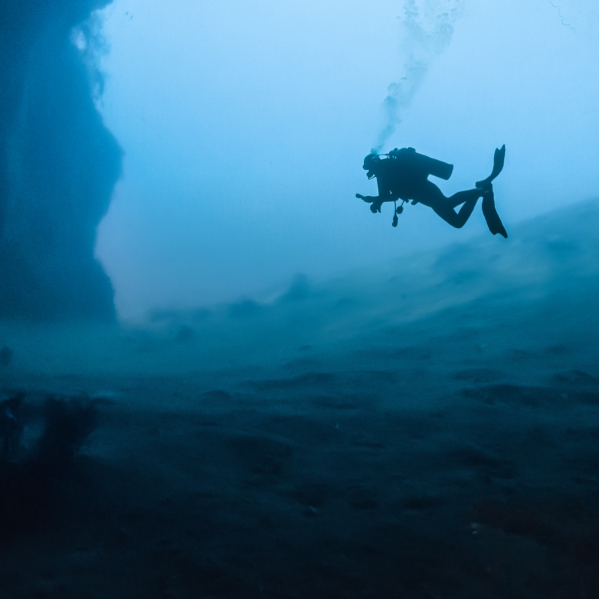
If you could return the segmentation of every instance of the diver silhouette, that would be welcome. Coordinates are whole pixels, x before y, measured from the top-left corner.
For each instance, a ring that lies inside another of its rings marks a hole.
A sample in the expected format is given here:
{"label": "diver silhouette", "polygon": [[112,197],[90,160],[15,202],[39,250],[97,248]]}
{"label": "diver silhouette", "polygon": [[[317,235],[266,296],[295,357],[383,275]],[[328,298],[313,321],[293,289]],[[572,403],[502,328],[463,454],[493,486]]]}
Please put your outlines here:
{"label": "diver silhouette", "polygon": [[[370,209],[374,214],[380,211],[383,202],[394,202],[395,207],[392,225],[396,228],[398,221],[397,215],[403,213],[403,203],[411,200],[412,204],[420,203],[431,208],[444,220],[455,228],[462,228],[471,215],[479,198],[483,197],[482,210],[489,229],[494,235],[498,233],[507,239],[507,233],[495,209],[492,181],[499,175],[503,168],[505,157],[505,145],[495,151],[493,169],[491,175],[485,179],[476,183],[474,189],[458,192],[447,198],[435,184],[428,180],[428,176],[432,175],[446,180],[450,178],[454,166],[419,154],[412,148],[395,149],[388,153],[384,159],[373,153],[365,157],[363,167],[367,172],[368,179],[377,178],[379,196],[364,196],[356,193],[356,197],[371,204]],[[397,208],[397,200],[401,200],[402,204]],[[454,209],[462,204],[459,212]]]}

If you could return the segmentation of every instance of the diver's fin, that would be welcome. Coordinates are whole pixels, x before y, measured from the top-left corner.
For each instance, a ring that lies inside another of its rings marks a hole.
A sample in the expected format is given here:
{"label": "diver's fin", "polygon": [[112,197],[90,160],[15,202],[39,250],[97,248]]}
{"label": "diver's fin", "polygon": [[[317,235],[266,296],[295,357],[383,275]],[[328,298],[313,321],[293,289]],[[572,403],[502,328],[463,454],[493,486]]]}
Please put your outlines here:
{"label": "diver's fin", "polygon": [[482,207],[482,211],[490,231],[493,235],[500,234],[505,238],[509,237],[495,208],[494,195],[492,189],[483,196]]}
{"label": "diver's fin", "polygon": [[480,181],[475,184],[477,188],[483,188],[487,186],[500,174],[503,169],[505,158],[505,143],[500,149],[496,149],[494,155],[494,164],[493,169],[491,175],[487,179]]}

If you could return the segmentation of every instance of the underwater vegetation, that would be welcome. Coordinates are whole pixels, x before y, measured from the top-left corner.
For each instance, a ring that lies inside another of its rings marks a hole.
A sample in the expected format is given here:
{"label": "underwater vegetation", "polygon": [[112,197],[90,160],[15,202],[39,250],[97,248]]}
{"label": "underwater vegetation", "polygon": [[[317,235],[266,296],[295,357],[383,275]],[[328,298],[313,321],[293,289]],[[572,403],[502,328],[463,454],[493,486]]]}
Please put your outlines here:
{"label": "underwater vegetation", "polygon": [[3,536],[19,533],[37,526],[51,509],[66,478],[71,477],[75,458],[79,450],[97,424],[97,412],[93,405],[80,399],[68,399],[49,396],[34,402],[26,401],[27,394],[23,392],[13,392],[0,402],[0,531]]}

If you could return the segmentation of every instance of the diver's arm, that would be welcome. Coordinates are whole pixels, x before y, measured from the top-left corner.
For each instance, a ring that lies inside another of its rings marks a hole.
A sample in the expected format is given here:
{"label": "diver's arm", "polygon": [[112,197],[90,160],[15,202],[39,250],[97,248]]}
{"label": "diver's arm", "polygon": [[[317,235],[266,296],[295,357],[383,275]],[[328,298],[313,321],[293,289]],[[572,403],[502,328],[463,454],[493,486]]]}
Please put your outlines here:
{"label": "diver's arm", "polygon": [[379,196],[365,196],[357,193],[355,197],[363,200],[363,201],[368,203],[372,203],[379,200]]}
{"label": "diver's arm", "polygon": [[378,196],[365,196],[360,194],[356,194],[356,197],[363,200],[364,202],[371,203],[379,204],[389,197],[390,192],[381,181],[381,179],[377,176],[377,183],[379,194]]}

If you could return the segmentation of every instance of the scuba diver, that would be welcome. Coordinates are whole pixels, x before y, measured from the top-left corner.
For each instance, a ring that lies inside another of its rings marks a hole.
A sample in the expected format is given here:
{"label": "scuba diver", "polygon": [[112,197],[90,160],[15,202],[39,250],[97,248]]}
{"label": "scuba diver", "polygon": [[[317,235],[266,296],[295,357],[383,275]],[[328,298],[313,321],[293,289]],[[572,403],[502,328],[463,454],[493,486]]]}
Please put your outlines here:
{"label": "scuba diver", "polygon": [[[379,196],[364,196],[356,193],[357,198],[371,204],[370,209],[373,213],[380,212],[382,202],[394,202],[395,207],[392,225],[396,228],[398,221],[397,215],[403,213],[403,204],[411,199],[413,205],[420,203],[433,209],[441,218],[454,227],[462,228],[471,215],[479,198],[483,197],[482,210],[489,229],[494,235],[498,233],[507,239],[507,233],[495,209],[492,181],[499,175],[503,168],[505,157],[505,145],[495,150],[493,171],[489,177],[476,183],[474,189],[459,192],[447,198],[435,184],[428,180],[429,174],[448,181],[452,173],[454,166],[417,153],[413,148],[394,149],[383,159],[374,152],[365,157],[363,167],[367,172],[368,179],[377,178]],[[397,208],[397,199],[403,202]],[[454,210],[461,205],[459,211]]]}

